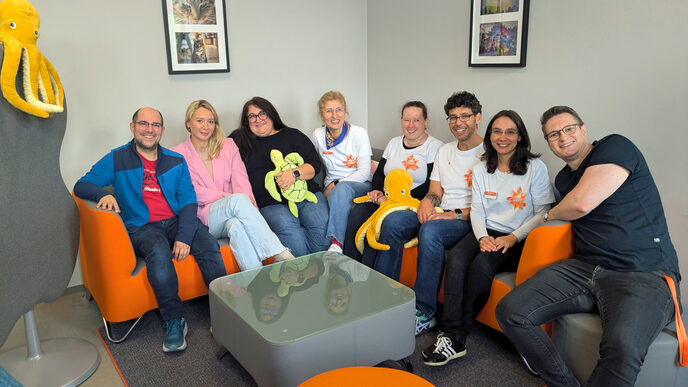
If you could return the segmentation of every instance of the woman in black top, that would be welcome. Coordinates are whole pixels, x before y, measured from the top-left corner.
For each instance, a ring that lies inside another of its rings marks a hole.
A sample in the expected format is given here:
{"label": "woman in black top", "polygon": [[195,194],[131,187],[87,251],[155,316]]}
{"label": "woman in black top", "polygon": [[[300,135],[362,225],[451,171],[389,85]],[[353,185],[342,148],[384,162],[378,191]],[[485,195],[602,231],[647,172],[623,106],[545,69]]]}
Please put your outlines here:
{"label": "woman in black top", "polygon": [[[270,227],[280,239],[281,243],[290,249],[296,257],[319,251],[327,250],[330,242],[325,236],[329,210],[328,206],[319,186],[313,179],[321,168],[320,159],[310,139],[297,129],[287,127],[272,104],[264,98],[254,97],[245,103],[241,115],[241,125],[230,136],[236,143],[246,167],[258,208]],[[269,154],[274,149],[280,151],[284,157],[296,151],[303,159],[304,163],[296,168],[275,174],[276,189],[288,188],[298,180],[305,181],[308,189],[317,199],[317,203],[306,200],[297,203],[298,217],[294,216],[290,211],[285,198],[280,201],[275,200],[265,187],[265,175],[276,168]]]}

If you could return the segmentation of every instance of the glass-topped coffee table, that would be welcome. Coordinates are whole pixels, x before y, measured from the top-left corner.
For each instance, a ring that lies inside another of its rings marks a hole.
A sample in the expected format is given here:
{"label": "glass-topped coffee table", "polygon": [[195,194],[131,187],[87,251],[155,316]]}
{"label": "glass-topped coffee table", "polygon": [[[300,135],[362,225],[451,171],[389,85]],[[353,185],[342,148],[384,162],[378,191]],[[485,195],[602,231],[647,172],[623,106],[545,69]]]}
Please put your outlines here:
{"label": "glass-topped coffee table", "polygon": [[259,386],[294,386],[316,375],[333,369],[351,366],[371,366],[387,360],[400,360],[413,353],[415,345],[415,294],[412,290],[339,253],[320,252],[287,261],[218,278],[210,284],[209,300],[212,331],[215,340],[228,350],[253,377]]}

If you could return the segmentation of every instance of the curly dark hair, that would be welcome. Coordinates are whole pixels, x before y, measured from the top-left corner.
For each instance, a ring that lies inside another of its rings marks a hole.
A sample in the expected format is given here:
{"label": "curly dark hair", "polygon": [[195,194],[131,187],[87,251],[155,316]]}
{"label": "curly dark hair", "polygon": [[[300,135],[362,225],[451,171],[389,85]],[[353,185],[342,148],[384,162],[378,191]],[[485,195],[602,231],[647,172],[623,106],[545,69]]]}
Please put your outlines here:
{"label": "curly dark hair", "polygon": [[248,108],[251,106],[255,106],[266,113],[267,115],[273,122],[274,129],[278,131],[286,127],[287,127],[282,121],[275,107],[267,100],[261,97],[256,96],[247,101],[243,107],[240,119],[240,127],[236,129],[230,134],[239,149],[242,160],[245,161],[251,154],[255,145],[256,137],[250,129],[248,119]]}
{"label": "curly dark hair", "polygon": [[449,116],[449,111],[455,108],[460,107],[466,107],[470,109],[474,115],[475,114],[481,113],[482,106],[474,94],[466,91],[462,91],[453,94],[448,98],[446,103],[444,106],[445,113]]}
{"label": "curly dark hair", "polygon": [[509,170],[515,175],[523,175],[527,172],[529,160],[540,157],[540,154],[531,153],[531,144],[526,127],[519,114],[512,110],[502,110],[496,114],[490,121],[485,132],[485,140],[483,144],[485,152],[481,157],[481,160],[486,162],[486,166],[487,172],[491,174],[495,172],[498,162],[498,156],[490,140],[493,125],[496,120],[501,117],[506,117],[513,121],[516,126],[520,138],[516,145],[515,151],[509,162]]}

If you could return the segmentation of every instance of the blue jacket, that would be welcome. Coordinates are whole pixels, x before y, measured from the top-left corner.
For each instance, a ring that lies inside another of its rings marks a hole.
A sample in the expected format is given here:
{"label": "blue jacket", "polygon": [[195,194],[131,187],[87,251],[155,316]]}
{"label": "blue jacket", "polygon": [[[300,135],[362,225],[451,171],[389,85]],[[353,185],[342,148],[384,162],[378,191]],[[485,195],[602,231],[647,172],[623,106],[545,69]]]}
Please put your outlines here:
{"label": "blue jacket", "polygon": [[[118,204],[120,208],[120,213],[129,233],[133,233],[141,227],[149,222],[149,211],[143,199],[142,193],[143,177],[143,163],[136,150],[134,141],[114,149],[98,161],[87,174],[77,181],[74,188],[75,195],[81,198],[98,202],[102,197],[111,194],[102,187],[113,185]],[[190,245],[197,228],[197,204],[196,197],[185,159],[179,154],[168,149],[158,146],[158,157],[156,165],[156,174],[162,193],[172,210],[178,217],[178,229],[176,240]]]}

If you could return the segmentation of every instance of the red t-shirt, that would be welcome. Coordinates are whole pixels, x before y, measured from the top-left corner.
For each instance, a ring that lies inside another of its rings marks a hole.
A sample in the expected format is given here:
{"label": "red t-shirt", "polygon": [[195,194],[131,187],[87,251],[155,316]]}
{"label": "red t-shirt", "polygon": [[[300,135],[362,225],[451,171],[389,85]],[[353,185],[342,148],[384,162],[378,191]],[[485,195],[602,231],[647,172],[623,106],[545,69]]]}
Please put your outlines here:
{"label": "red t-shirt", "polygon": [[164,196],[160,188],[156,175],[156,167],[157,161],[152,161],[148,160],[139,153],[139,155],[143,162],[143,182],[142,193],[143,199],[148,208],[150,216],[149,218],[149,222],[153,222],[174,217],[175,215]]}

